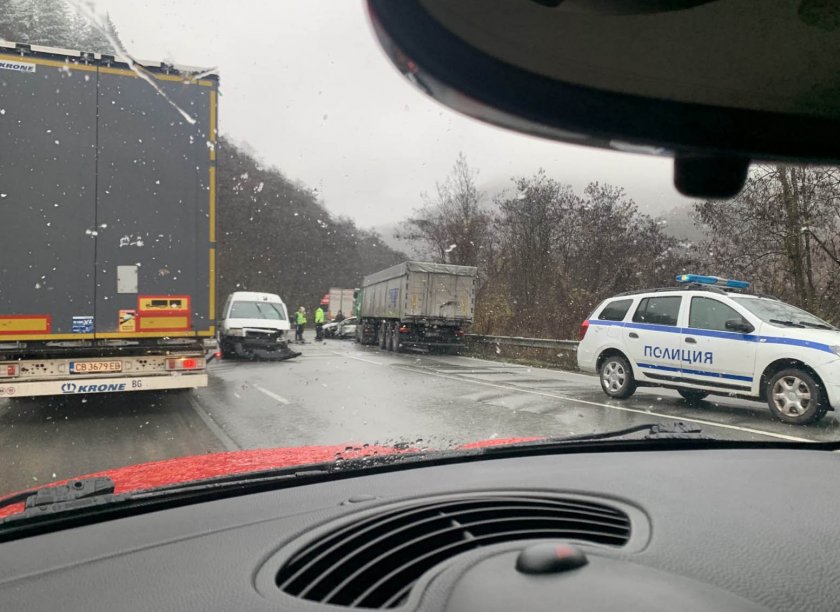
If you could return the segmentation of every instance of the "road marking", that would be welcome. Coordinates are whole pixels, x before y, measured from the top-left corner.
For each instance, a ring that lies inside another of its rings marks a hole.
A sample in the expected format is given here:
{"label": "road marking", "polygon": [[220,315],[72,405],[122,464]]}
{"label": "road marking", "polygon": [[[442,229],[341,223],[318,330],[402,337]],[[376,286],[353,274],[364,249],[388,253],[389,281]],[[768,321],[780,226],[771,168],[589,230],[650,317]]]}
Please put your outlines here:
{"label": "road marking", "polygon": [[760,435],[796,442],[814,442],[809,439],[734,425],[719,423],[702,419],[672,415],[632,408],[617,406],[550,393],[513,386],[505,385],[472,379],[467,379],[433,372],[410,366],[399,365],[400,368],[423,374],[434,376],[460,382],[476,384],[562,400],[600,407],[625,412],[635,413],[649,416],[689,422],[715,427],[733,430]]}
{"label": "road marking", "polygon": [[352,355],[335,351],[329,351],[338,356],[353,359],[367,363],[375,365],[382,366],[388,365],[387,363],[383,362],[366,359]]}
{"label": "road marking", "polygon": [[222,444],[227,451],[238,451],[243,448],[233,440],[213,419],[204,409],[200,404],[196,398],[191,395],[188,402],[198,416],[217,438]]}
{"label": "road marking", "polygon": [[258,385],[254,384],[253,387],[257,390],[278,402],[285,405],[289,404],[290,400],[272,392]]}
{"label": "road marking", "polygon": [[[430,375],[455,381],[475,384],[557,399],[621,411],[674,420],[674,419],[714,427],[733,430],[795,442],[814,442],[809,439],[729,424],[719,423],[702,419],[672,415],[633,408],[617,406],[540,391],[515,386],[488,382],[470,378],[463,378],[440,373],[423,367],[395,363],[391,365],[417,373]],[[380,366],[387,364],[349,355],[342,355],[350,358]],[[563,374],[572,374],[592,381],[595,377],[586,374],[563,371]],[[475,358],[467,358],[477,361],[489,362]]]}

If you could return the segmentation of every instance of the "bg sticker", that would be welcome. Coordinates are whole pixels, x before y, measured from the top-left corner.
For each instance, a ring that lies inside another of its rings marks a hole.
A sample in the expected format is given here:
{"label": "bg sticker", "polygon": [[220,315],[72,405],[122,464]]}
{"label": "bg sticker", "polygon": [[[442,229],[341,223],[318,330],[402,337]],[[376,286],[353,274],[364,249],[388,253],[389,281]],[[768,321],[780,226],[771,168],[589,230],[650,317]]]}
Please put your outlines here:
{"label": "bg sticker", "polygon": [[93,333],[94,329],[94,316],[73,316],[72,321],[72,333]]}
{"label": "bg sticker", "polygon": [[136,310],[131,310],[119,310],[119,332],[136,332]]}

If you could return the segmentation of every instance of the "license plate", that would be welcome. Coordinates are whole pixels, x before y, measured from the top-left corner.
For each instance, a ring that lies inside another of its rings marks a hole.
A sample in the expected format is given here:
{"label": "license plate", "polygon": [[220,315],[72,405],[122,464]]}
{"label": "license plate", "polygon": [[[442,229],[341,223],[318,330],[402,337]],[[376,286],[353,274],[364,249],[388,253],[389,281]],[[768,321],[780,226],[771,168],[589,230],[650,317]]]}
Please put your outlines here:
{"label": "license plate", "polygon": [[70,373],[73,374],[121,372],[122,370],[122,361],[86,361],[84,362],[70,362]]}

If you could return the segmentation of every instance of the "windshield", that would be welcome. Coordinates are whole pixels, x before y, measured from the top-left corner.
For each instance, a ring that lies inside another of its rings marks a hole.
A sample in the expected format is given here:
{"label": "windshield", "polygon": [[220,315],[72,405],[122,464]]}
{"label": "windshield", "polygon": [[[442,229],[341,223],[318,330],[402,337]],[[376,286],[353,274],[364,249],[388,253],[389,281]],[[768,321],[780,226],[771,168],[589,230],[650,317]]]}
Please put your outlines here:
{"label": "windshield", "polygon": [[[729,199],[684,197],[674,186],[673,158],[624,145],[600,149],[502,129],[454,111],[444,103],[463,94],[443,92],[381,44],[363,0],[13,0],[0,15],[0,424],[0,495],[73,477],[168,462],[120,477],[135,487],[158,487],[166,480],[317,461],[339,462],[363,454],[428,453],[629,430],[680,421],[719,441],[840,441],[840,361],[834,341],[816,339],[812,330],[840,323],[840,171],[835,167],[755,164],[741,193]],[[752,292],[782,299],[735,298],[764,322],[761,344],[718,289],[677,282],[685,273],[748,281]],[[241,325],[229,319],[265,319],[272,325]],[[286,305],[260,300],[268,293]],[[615,122],[637,125],[631,115]]]}
{"label": "windshield", "polygon": [[286,320],[287,318],[284,306],[268,302],[248,301],[237,301],[232,304],[229,317],[233,319],[258,319],[281,320]]}
{"label": "windshield", "polygon": [[834,329],[831,325],[804,310],[780,301],[761,298],[749,298],[732,296],[734,300],[762,320],[778,326],[784,326],[791,323],[809,327],[825,328]]}

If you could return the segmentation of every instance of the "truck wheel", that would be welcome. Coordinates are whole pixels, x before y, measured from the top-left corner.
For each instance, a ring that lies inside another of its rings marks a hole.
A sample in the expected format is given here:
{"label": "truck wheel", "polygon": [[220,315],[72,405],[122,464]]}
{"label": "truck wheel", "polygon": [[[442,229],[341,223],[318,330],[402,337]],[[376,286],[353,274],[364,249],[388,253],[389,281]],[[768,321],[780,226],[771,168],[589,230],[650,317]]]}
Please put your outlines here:
{"label": "truck wheel", "polygon": [[391,352],[397,352],[397,346],[399,341],[398,336],[398,330],[396,325],[391,325],[389,329],[388,344],[388,350]]}
{"label": "truck wheel", "polygon": [[684,389],[679,389],[678,392],[688,403],[693,404],[703,400],[710,394],[703,391]]}
{"label": "truck wheel", "polygon": [[603,391],[610,397],[618,399],[624,399],[630,397],[636,391],[636,385],[631,367],[625,358],[621,355],[610,355],[605,359],[600,368],[599,377]]}
{"label": "truck wheel", "polygon": [[766,394],[769,407],[774,417],[784,422],[800,425],[810,424],[818,421],[826,414],[828,407],[821,388],[810,374],[800,369],[792,368],[780,371],[767,382]]}

